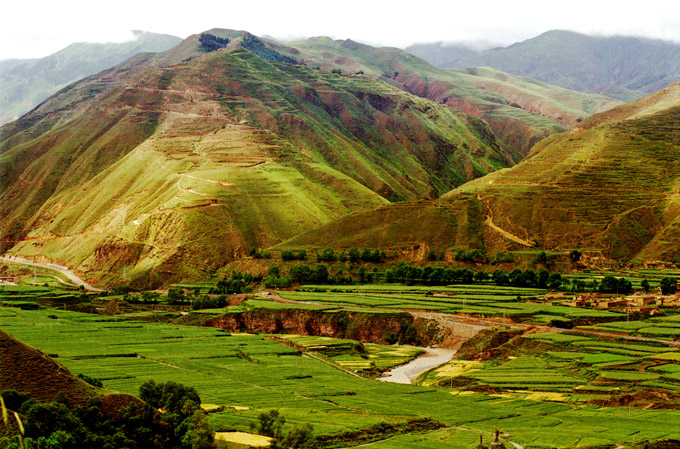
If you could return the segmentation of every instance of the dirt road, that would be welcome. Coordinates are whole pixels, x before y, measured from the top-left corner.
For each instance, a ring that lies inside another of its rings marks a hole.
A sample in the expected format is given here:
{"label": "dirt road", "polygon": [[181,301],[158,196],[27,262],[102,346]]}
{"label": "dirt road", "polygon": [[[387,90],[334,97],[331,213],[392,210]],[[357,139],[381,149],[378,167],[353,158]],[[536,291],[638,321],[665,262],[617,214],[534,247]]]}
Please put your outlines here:
{"label": "dirt road", "polygon": [[50,270],[56,271],[62,274],[78,286],[83,286],[84,289],[93,292],[100,292],[102,290],[92,286],[83,280],[66,267],[62,267],[54,264],[46,264],[38,263],[16,256],[0,256],[0,261],[8,263],[22,264],[25,265],[34,266]]}

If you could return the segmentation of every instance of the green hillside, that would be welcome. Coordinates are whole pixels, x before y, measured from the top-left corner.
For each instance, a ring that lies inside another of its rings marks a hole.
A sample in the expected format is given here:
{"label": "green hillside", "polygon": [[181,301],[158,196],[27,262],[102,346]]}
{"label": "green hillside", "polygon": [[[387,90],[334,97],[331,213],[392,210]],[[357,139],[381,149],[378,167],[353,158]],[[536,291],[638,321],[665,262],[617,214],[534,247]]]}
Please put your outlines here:
{"label": "green hillside", "polygon": [[[372,247],[391,248],[411,247],[445,249],[478,248],[492,253],[510,250],[592,250],[611,260],[679,260],[678,201],[680,131],[680,85],[676,84],[641,100],[592,117],[570,132],[549,138],[534,147],[530,156],[519,164],[467,183],[433,203],[414,203],[398,207],[411,207],[410,212],[393,227],[388,224],[392,206],[354,215],[287,242],[284,246],[299,247],[330,244],[323,236],[333,236],[346,247],[364,244],[372,239]],[[352,223],[362,223],[361,232],[351,231],[344,235],[342,229],[351,229]],[[389,238],[393,232],[401,235],[402,244]],[[446,230],[432,234],[431,229]]]}
{"label": "green hillside", "polygon": [[325,69],[341,70],[343,74],[350,75],[360,72],[381,79],[408,92],[463,111],[481,118],[488,122],[497,138],[508,148],[523,157],[534,143],[552,134],[564,131],[581,119],[595,112],[607,109],[620,103],[606,97],[579,93],[486,69],[477,69],[466,72],[459,72],[437,68],[403,50],[388,47],[376,48],[348,40],[342,41],[321,37],[286,44],[296,49],[295,55],[310,65],[315,65]]}
{"label": "green hillside", "polygon": [[227,48],[210,52],[202,48],[197,35],[159,56],[142,55],[63,90],[19,120],[0,129],[0,234],[6,251],[74,266],[94,280],[119,279],[124,269],[134,282],[151,285],[204,275],[247,253],[249,247],[267,247],[356,211],[369,210],[392,201],[434,198],[465,182],[514,163],[511,154],[498,143],[485,121],[409,93],[369,76],[348,77],[292,62],[279,62],[278,47],[248,35],[233,35]]}
{"label": "green hillside", "polygon": [[534,38],[505,47],[490,49],[470,57],[459,59],[447,67],[460,69],[475,66],[487,66],[513,74],[528,77],[573,90],[598,93],[625,101],[630,101],[665,87],[680,80],[680,45],[671,42],[623,36],[607,37],[589,36],[569,31],[554,30],[542,34]]}
{"label": "green hillside", "polygon": [[16,119],[62,88],[78,80],[111,67],[139,53],[151,52],[155,53],[165,51],[179,43],[182,40],[174,36],[135,31],[135,40],[121,43],[75,43],[47,57],[29,60],[13,60],[0,62],[0,124]]}

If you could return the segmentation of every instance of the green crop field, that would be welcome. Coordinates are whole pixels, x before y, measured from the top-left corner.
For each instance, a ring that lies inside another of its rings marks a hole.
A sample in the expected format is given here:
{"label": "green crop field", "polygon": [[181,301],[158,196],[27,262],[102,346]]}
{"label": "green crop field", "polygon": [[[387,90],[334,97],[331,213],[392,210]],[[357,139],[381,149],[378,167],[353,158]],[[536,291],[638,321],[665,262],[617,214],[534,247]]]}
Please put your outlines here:
{"label": "green crop field", "polygon": [[584,309],[560,306],[537,300],[546,290],[497,286],[491,285],[464,285],[441,287],[420,287],[393,285],[362,285],[358,286],[309,286],[301,287],[295,291],[283,291],[279,293],[283,298],[299,302],[305,306],[318,305],[332,305],[340,307],[367,307],[381,309],[413,309],[447,313],[461,313],[501,317],[503,316],[525,320],[539,324],[547,324],[554,320],[588,320],[594,322],[619,318],[624,315],[604,310]]}
{"label": "green crop field", "polygon": [[[146,380],[172,380],[196,387],[205,403],[227,407],[210,415],[216,428],[222,430],[246,430],[260,411],[277,408],[287,417],[289,424],[312,423],[318,433],[326,434],[367,427],[382,421],[401,422],[419,416],[429,416],[442,422],[451,428],[415,435],[403,435],[393,438],[402,447],[422,448],[441,447],[467,447],[478,439],[479,431],[487,435],[497,427],[513,435],[512,442],[531,447],[587,447],[595,442],[619,444],[647,438],[680,437],[673,429],[680,428],[680,413],[672,410],[625,410],[576,404],[527,400],[521,397],[496,397],[483,394],[464,394],[455,389],[390,384],[352,377],[329,365],[304,356],[297,350],[259,335],[225,333],[215,329],[138,321],[59,310],[24,310],[0,307],[0,327],[23,341],[50,354],[73,371],[102,379],[106,388],[133,393]],[[527,378],[543,385],[574,385],[573,377],[557,373],[542,358],[519,358],[510,361],[506,369],[529,374]],[[313,337],[289,337],[302,346],[340,347],[355,344],[348,340],[335,341]],[[367,354],[385,358],[393,348],[365,345]],[[377,447],[395,447],[385,440]],[[486,377],[492,379],[493,370]]]}

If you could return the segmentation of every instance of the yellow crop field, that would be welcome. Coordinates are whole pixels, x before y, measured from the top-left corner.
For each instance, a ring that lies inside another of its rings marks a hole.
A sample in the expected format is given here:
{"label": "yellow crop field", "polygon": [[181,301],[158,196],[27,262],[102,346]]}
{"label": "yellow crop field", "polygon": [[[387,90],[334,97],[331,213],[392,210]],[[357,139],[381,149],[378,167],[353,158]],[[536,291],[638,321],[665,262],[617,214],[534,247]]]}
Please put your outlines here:
{"label": "yellow crop field", "polygon": [[229,442],[254,447],[268,447],[273,438],[260,435],[241,432],[217,432],[215,435],[215,440]]}

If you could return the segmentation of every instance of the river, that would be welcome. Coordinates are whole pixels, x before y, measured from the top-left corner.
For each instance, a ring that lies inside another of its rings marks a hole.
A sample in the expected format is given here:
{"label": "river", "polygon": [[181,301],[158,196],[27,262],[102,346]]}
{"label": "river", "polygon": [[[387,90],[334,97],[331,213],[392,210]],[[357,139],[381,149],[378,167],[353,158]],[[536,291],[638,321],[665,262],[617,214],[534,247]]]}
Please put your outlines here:
{"label": "river", "polygon": [[420,356],[408,363],[394,368],[384,373],[382,377],[378,378],[379,381],[405,384],[409,384],[421,374],[433,368],[443,364],[451,360],[456,353],[455,350],[440,348],[419,348],[424,350],[426,354]]}

